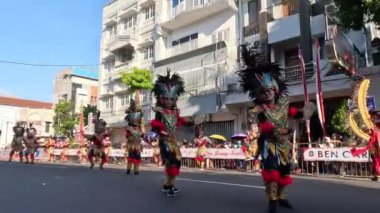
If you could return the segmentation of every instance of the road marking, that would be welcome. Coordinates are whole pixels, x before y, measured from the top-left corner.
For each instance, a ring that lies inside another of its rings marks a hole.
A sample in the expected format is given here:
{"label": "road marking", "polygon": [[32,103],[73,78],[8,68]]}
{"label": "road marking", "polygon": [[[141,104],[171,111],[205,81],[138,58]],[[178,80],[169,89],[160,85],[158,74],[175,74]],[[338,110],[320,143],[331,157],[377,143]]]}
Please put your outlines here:
{"label": "road marking", "polygon": [[177,178],[177,180],[192,182],[205,183],[213,184],[224,185],[233,186],[249,188],[266,189],[264,188],[266,187],[262,186],[249,185],[241,184],[230,183],[222,182],[211,181],[199,180],[191,179],[181,178]]}

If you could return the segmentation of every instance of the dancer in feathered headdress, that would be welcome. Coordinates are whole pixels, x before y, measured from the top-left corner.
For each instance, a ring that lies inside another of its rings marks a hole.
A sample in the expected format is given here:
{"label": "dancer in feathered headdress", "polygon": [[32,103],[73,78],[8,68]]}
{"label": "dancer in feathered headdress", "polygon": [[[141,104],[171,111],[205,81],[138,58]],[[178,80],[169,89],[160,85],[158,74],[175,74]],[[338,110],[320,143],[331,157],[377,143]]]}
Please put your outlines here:
{"label": "dancer in feathered headdress", "polygon": [[97,162],[97,158],[101,158],[100,169],[103,169],[104,164],[107,162],[107,158],[105,152],[105,146],[104,142],[105,138],[109,136],[107,129],[107,123],[102,119],[100,119],[100,111],[98,111],[96,116],[92,121],[95,127],[94,134],[92,137],[93,141],[93,142],[89,151],[88,156],[90,163],[90,170],[94,167],[96,160]]}
{"label": "dancer in feathered headdress", "polygon": [[151,122],[152,130],[159,134],[159,144],[161,156],[164,164],[167,178],[162,190],[164,192],[169,196],[174,197],[179,190],[174,186],[175,179],[179,174],[181,163],[181,155],[180,148],[176,141],[175,134],[177,126],[184,124],[184,120],[179,116],[180,114],[179,110],[176,105],[178,99],[184,92],[184,83],[181,77],[176,74],[171,74],[169,70],[166,76],[159,75],[154,85],[153,92],[156,98],[156,107],[154,107],[155,115],[155,119]]}
{"label": "dancer in feathered headdress", "polygon": [[[38,144],[37,131],[37,130],[34,126],[33,128],[33,123],[30,123],[29,126],[30,127],[26,129],[26,137],[24,137],[24,140],[26,149],[25,156],[26,161],[27,165],[29,163],[34,164],[35,154],[36,151],[39,146]],[[30,157],[30,162],[29,159],[29,155]]]}
{"label": "dancer in feathered headdress", "polygon": [[9,162],[11,162],[13,158],[14,153],[17,152],[19,155],[20,161],[22,164],[23,160],[23,149],[24,135],[25,129],[22,125],[21,127],[21,122],[17,122],[13,129],[14,134],[11,145],[11,151],[9,155]]}
{"label": "dancer in feathered headdress", "polygon": [[238,72],[244,92],[248,92],[250,97],[255,105],[250,111],[251,120],[257,121],[260,130],[259,147],[264,167],[262,172],[262,176],[265,183],[267,196],[269,200],[269,212],[276,212],[277,203],[288,208],[293,208],[286,198],[285,189],[287,185],[291,184],[292,180],[290,177],[290,164],[289,153],[291,149],[290,143],[288,138],[290,133],[288,126],[288,116],[293,117],[298,116],[300,112],[294,108],[288,110],[289,106],[287,95],[287,87],[280,77],[282,69],[277,64],[259,60],[260,55],[249,49],[244,44],[242,47],[242,55],[247,68]]}
{"label": "dancer in feathered headdress", "polygon": [[145,133],[143,113],[142,109],[136,105],[135,101],[132,99],[129,107],[126,111],[126,115],[125,120],[127,123],[126,131],[127,145],[128,161],[127,166],[127,170],[126,174],[129,175],[131,170],[133,164],[134,173],[135,175],[139,175],[139,166],[141,162],[141,141],[144,134]]}

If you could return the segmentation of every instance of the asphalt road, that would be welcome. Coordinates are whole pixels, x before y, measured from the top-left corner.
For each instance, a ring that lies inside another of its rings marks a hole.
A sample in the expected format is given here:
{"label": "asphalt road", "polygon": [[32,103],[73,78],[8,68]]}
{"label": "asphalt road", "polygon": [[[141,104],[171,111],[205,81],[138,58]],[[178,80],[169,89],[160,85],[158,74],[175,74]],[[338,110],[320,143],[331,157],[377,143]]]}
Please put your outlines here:
{"label": "asphalt road", "polygon": [[[182,190],[175,198],[168,197],[161,192],[161,184],[163,180],[163,173],[159,171],[142,171],[139,176],[126,176],[123,170],[107,168],[103,171],[96,168],[90,171],[87,167],[63,165],[44,165],[40,164],[30,165],[15,163],[0,162],[0,212],[13,213],[43,213],[48,212],[61,213],[82,213],[86,212],[97,213],[129,212],[136,213],[142,212],[185,213],[236,213],[246,213],[250,212],[265,213],[267,209],[267,204],[264,193],[264,188],[260,178],[256,176],[240,174],[190,173],[183,172],[177,182],[177,186]],[[309,178],[296,178],[288,191],[289,199],[296,208],[292,210],[282,209],[278,212],[319,213],[340,213],[374,212],[379,210],[380,183],[373,183],[368,181],[322,180]]]}

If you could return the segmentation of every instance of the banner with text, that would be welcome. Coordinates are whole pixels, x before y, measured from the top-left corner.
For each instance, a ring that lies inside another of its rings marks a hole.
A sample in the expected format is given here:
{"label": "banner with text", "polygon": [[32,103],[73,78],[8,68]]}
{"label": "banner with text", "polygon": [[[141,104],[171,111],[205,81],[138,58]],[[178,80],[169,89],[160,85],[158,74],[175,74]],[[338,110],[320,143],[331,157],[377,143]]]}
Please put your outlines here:
{"label": "banner with text", "polygon": [[368,162],[370,161],[369,154],[368,152],[362,154],[362,155],[354,157],[351,153],[351,148],[349,147],[346,148],[344,147],[340,148],[314,148],[306,149],[303,154],[304,160],[307,161],[329,161],[350,162]]}

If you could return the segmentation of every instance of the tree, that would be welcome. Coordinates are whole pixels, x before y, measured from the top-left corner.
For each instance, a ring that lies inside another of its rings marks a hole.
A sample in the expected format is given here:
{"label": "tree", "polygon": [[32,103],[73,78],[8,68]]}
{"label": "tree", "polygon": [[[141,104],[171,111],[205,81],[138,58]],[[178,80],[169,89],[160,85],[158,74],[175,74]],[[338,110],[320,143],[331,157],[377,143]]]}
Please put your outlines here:
{"label": "tree", "polygon": [[97,107],[96,105],[94,106],[88,104],[87,106],[83,108],[84,126],[87,126],[88,124],[88,114],[91,113],[94,115],[92,116],[96,116],[97,112]]}
{"label": "tree", "polygon": [[136,67],[132,67],[131,72],[125,72],[121,73],[122,75],[122,82],[127,85],[128,93],[130,94],[134,93],[135,95],[135,99],[137,107],[138,105],[139,107],[141,103],[140,98],[140,94],[141,90],[151,90],[153,87],[152,81],[153,77],[151,71],[146,69],[140,69]]}
{"label": "tree", "polygon": [[348,28],[356,30],[365,29],[364,27],[366,23],[374,22],[376,25],[380,25],[380,0],[334,0],[335,3],[338,9],[337,16],[339,19],[340,23],[344,28]]}
{"label": "tree", "polygon": [[72,138],[73,136],[73,130],[75,129],[75,125],[78,124],[79,120],[78,121],[78,116],[73,113],[72,110],[72,106],[71,102],[67,101],[62,101],[62,100],[54,106],[54,112],[53,125],[56,134],[66,136]]}
{"label": "tree", "polygon": [[340,106],[335,112],[332,118],[331,123],[331,124],[335,131],[336,131],[339,133],[344,134],[351,135],[351,132],[346,122],[348,114],[348,107],[345,101],[343,101]]}

